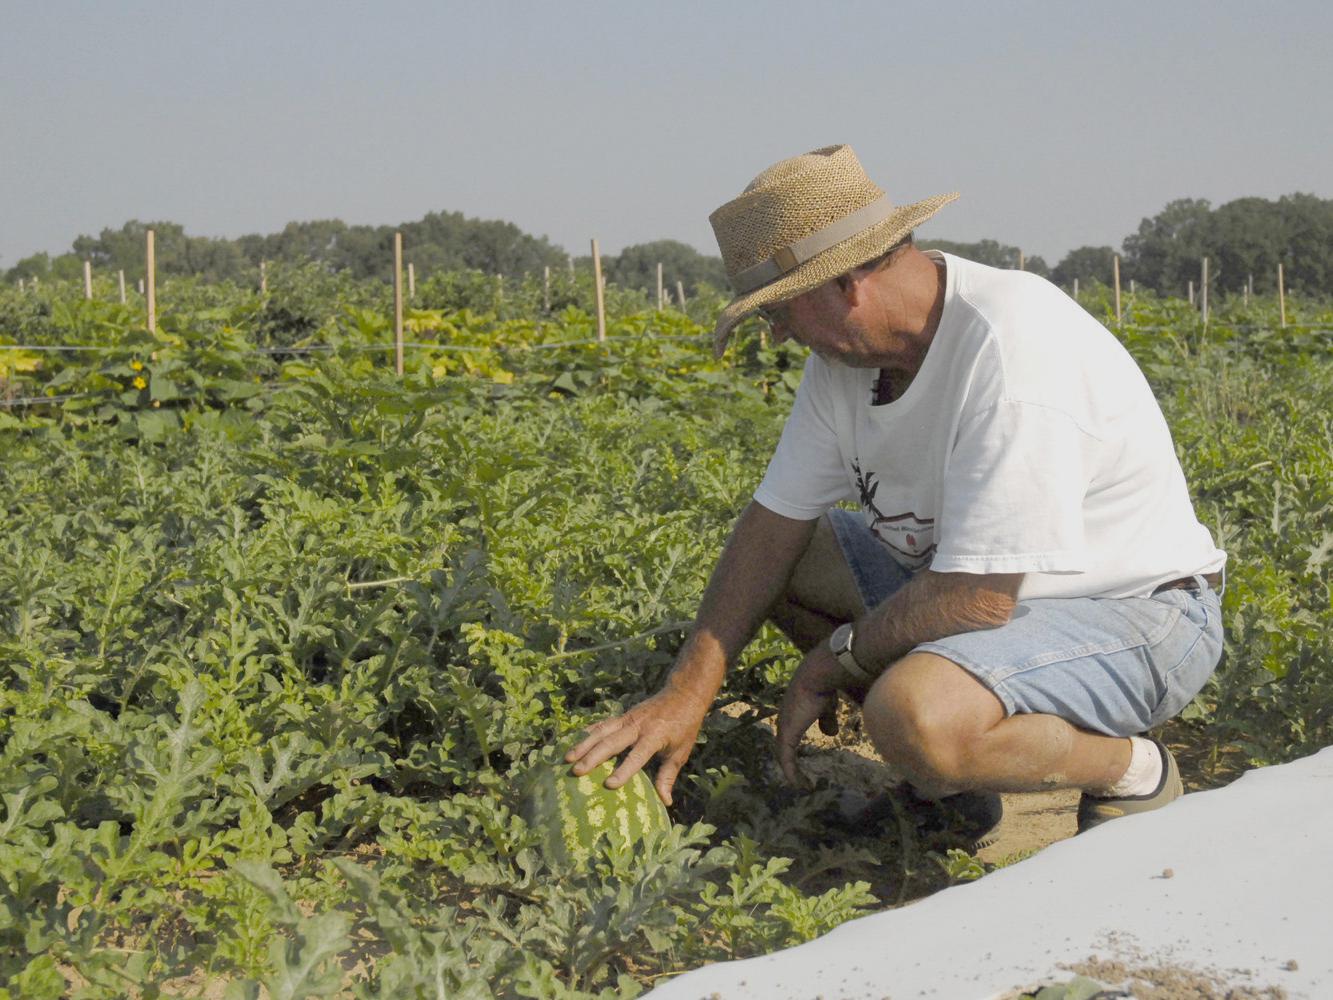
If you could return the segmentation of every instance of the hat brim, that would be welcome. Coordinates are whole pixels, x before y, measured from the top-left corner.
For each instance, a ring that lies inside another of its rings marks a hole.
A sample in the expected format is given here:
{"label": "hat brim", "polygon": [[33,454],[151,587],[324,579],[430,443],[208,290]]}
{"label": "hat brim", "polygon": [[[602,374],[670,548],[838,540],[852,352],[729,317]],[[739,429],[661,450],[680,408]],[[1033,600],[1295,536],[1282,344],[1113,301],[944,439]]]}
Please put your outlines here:
{"label": "hat brim", "polygon": [[788,300],[846,273],[883,253],[944,206],[960,196],[955,192],[929,198],[901,208],[882,221],[818,254],[760,288],[736,297],[724,307],[717,319],[714,330],[714,353],[719,359],[724,353],[735,324],[762,307]]}

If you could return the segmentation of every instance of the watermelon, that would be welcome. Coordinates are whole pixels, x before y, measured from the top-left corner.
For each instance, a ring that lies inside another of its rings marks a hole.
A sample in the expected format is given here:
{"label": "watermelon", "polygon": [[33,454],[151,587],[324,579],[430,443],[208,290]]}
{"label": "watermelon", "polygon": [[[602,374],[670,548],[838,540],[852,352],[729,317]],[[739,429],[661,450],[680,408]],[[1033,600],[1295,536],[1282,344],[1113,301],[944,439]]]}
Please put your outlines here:
{"label": "watermelon", "polygon": [[639,770],[622,788],[611,790],[602,785],[614,770],[612,761],[607,761],[584,776],[575,776],[564,762],[541,762],[531,768],[522,780],[519,812],[530,827],[540,832],[542,849],[549,863],[566,867],[586,863],[599,839],[604,836],[612,847],[633,846],[654,831],[668,831],[673,824],[648,775]]}

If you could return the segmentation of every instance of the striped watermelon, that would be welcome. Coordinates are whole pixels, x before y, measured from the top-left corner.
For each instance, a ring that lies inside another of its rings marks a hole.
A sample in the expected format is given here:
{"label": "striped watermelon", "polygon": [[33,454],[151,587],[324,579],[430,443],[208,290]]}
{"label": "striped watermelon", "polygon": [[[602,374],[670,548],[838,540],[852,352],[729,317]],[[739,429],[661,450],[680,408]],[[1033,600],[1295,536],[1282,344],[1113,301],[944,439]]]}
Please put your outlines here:
{"label": "striped watermelon", "polygon": [[543,850],[549,862],[566,866],[586,863],[599,837],[604,835],[611,845],[617,847],[636,844],[651,832],[670,830],[672,822],[649,777],[643,771],[637,772],[621,789],[609,790],[602,785],[614,769],[610,760],[587,774],[576,778],[565,762],[539,763],[528,771],[521,783],[522,792],[519,811],[529,826],[541,832]]}

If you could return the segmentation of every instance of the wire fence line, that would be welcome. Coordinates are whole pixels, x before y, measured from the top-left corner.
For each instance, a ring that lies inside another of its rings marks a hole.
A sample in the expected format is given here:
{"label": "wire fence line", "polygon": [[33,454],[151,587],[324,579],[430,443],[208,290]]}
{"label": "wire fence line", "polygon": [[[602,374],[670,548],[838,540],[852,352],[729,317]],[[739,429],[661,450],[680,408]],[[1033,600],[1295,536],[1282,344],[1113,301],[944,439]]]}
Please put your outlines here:
{"label": "wire fence line", "polygon": [[21,397],[10,399],[0,398],[0,406],[10,407],[35,405],[62,402],[69,400],[91,397],[97,395],[96,393],[80,393],[51,396]]}

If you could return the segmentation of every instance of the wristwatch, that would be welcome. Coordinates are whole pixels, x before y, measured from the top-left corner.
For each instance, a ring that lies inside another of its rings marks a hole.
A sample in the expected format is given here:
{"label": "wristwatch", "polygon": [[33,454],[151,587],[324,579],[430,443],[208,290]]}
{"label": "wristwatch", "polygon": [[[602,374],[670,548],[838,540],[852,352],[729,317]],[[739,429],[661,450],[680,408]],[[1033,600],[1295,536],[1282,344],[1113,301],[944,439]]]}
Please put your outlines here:
{"label": "wristwatch", "polygon": [[856,679],[867,684],[872,683],[875,679],[856,660],[852,652],[852,644],[854,637],[853,623],[844,623],[836,628],[829,638],[829,648],[843,668]]}

